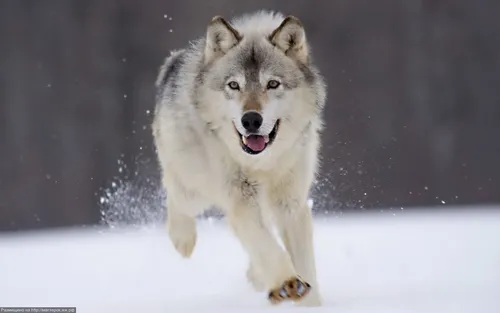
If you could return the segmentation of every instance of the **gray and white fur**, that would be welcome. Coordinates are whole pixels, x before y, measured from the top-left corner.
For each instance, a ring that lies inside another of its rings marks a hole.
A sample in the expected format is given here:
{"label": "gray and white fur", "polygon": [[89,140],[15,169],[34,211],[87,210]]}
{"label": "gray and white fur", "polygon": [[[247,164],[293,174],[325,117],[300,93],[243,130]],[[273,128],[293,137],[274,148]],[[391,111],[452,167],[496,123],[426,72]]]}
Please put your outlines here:
{"label": "gray and white fur", "polygon": [[[163,186],[167,193],[167,225],[170,238],[178,252],[185,257],[190,257],[194,249],[197,235],[195,217],[213,205],[224,212],[229,225],[249,256],[248,278],[257,290],[274,291],[295,276],[311,285],[311,291],[302,299],[296,299],[299,305],[314,306],[322,304],[316,276],[311,209],[307,205],[309,191],[318,169],[318,154],[322,124],[322,112],[326,95],[325,83],[312,61],[311,52],[302,23],[295,17],[260,10],[228,22],[221,17],[214,17],[207,27],[205,36],[191,43],[187,48],[171,52],[161,67],[156,83],[157,90],[155,115],[152,127],[157,154],[161,169]],[[284,247],[273,234],[275,228]]]}

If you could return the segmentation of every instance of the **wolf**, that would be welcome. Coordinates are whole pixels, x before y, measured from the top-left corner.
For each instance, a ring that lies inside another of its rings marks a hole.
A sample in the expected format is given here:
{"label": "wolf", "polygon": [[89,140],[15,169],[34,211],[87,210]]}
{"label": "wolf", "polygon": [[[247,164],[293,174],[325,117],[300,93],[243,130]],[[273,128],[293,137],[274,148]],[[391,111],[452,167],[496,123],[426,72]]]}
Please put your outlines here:
{"label": "wolf", "polygon": [[307,203],[309,192],[319,167],[320,136],[323,127],[322,112],[326,98],[326,85],[318,68],[314,65],[304,26],[297,17],[270,11],[258,11],[240,16],[228,21],[221,16],[215,16],[208,24],[205,35],[191,42],[183,49],[172,51],[161,66],[156,81],[156,104],[152,127],[154,144],[160,167],[162,186],[166,190],[167,226],[169,237],[176,250],[186,259],[191,256],[197,240],[196,217],[212,206],[221,210],[227,222],[249,257],[249,264],[246,276],[257,291],[267,291],[268,300],[274,305],[288,300],[303,306],[319,306],[322,302],[318,286],[313,243],[312,211]]}

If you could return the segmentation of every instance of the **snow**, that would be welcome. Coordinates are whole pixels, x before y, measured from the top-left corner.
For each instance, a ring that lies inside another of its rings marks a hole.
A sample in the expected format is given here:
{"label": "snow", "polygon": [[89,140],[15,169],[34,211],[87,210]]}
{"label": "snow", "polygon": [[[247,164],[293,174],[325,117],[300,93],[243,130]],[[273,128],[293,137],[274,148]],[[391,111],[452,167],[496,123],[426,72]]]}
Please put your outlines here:
{"label": "snow", "polygon": [[344,214],[341,218],[317,217],[315,223],[315,241],[319,278],[324,304],[321,308],[300,308],[288,303],[273,307],[268,304],[263,293],[254,292],[244,279],[247,262],[244,252],[223,221],[199,220],[197,247],[191,259],[182,259],[174,250],[164,230],[160,227],[149,227],[141,229],[73,229],[52,231],[24,232],[0,236],[0,306],[64,306],[77,307],[77,312],[107,313],[112,312],[194,312],[320,312],[352,313],[371,312],[396,313],[406,312],[427,313],[500,312],[500,212],[494,209],[486,210],[477,208],[469,210],[456,210],[451,213],[432,213],[431,209],[419,214],[408,209],[395,215],[377,213]]}

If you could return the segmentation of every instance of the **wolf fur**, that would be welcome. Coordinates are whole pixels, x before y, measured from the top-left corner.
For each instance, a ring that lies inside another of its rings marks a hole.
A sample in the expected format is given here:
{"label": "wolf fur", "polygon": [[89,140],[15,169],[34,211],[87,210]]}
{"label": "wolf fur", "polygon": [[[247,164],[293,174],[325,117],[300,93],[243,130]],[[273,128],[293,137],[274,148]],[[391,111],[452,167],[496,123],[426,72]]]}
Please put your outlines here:
{"label": "wolf fur", "polygon": [[[172,243],[182,256],[190,258],[196,243],[197,235],[195,217],[211,206],[219,208],[225,215],[229,225],[249,256],[248,278],[257,290],[278,288],[289,278],[300,277],[311,285],[311,291],[297,304],[309,306],[321,305],[321,300],[316,274],[311,210],[307,204],[308,194],[318,168],[318,152],[320,145],[321,117],[326,95],[326,87],[320,73],[313,63],[304,28],[297,18],[273,12],[262,11],[240,17],[229,22],[218,16],[209,23],[205,36],[193,42],[185,49],[171,52],[160,69],[156,83],[157,91],[155,117],[152,125],[154,140],[162,175],[162,183],[167,193],[167,228]],[[257,134],[257,143],[262,144],[262,137],[268,140],[274,130],[275,138],[259,153],[250,153],[243,143],[249,134]],[[243,126],[242,117],[246,112],[257,112],[263,120],[257,132],[251,133]],[[272,232],[275,228],[283,244],[284,249]]]}

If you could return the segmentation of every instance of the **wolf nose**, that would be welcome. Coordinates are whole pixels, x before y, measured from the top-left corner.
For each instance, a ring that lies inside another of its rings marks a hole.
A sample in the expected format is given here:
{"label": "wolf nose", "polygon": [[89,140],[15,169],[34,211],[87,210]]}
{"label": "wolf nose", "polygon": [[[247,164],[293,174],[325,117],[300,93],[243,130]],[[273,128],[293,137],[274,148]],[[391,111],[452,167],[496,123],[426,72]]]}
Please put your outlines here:
{"label": "wolf nose", "polygon": [[253,112],[248,112],[243,115],[241,119],[242,124],[245,129],[249,132],[257,132],[261,125],[262,125],[263,119],[261,115],[261,114],[251,111]]}

